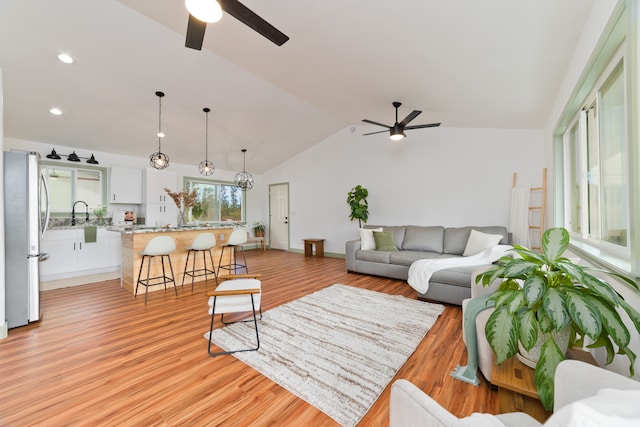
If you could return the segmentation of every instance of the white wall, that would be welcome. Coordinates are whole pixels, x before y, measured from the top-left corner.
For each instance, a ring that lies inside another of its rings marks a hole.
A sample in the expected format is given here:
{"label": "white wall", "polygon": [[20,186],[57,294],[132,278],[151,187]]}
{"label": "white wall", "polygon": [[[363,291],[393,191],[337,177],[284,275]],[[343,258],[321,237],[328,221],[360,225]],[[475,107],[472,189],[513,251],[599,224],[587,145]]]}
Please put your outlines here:
{"label": "white wall", "polygon": [[326,238],[325,251],[344,255],[346,240],[358,238],[358,223],[349,219],[350,210],[346,202],[347,194],[354,186],[360,184],[369,190],[369,224],[399,225],[404,224],[457,226],[474,225],[508,225],[508,215],[513,172],[518,172],[518,186],[540,186],[543,166],[543,134],[542,130],[474,129],[447,128],[446,124],[440,128],[408,131],[408,137],[398,143],[391,142],[386,134],[362,137],[371,127],[359,126],[349,127],[264,174],[263,179],[264,184],[290,182],[290,245],[292,249],[303,249],[302,239],[309,237]]}
{"label": "white wall", "polygon": [[[4,243],[5,239],[4,224],[4,196],[0,200],[0,233],[3,243],[0,247],[0,339],[6,338],[8,333],[8,324],[6,319],[5,294],[5,248]],[[3,92],[2,71],[0,68],[0,152],[3,151],[4,140],[3,131]],[[3,196],[4,194],[4,162],[2,158],[0,162],[0,186]]]}

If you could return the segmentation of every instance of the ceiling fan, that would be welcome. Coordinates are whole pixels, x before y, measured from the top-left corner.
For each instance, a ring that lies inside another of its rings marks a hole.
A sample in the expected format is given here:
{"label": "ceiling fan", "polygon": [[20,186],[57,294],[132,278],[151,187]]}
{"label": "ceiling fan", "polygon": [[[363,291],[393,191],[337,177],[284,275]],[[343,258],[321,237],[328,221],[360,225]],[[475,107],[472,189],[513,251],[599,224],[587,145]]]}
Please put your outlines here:
{"label": "ceiling fan", "polygon": [[[381,123],[366,119],[363,119],[364,122],[387,128],[390,133],[390,138],[395,141],[400,140],[405,137],[404,130],[408,130],[432,127],[438,127],[442,123],[434,123],[418,125],[407,126],[410,122],[416,118],[423,111],[417,110],[413,111],[400,122],[398,122],[398,109],[401,105],[401,103],[396,101],[391,104],[395,107],[395,115],[396,117],[394,126],[389,126]],[[379,131],[364,134],[362,135],[369,135],[387,132],[385,131]]]}
{"label": "ceiling fan", "polygon": [[185,4],[189,13],[189,17],[186,36],[185,46],[197,50],[201,50],[207,23],[218,21],[222,15],[222,11],[226,12],[279,46],[283,45],[289,38],[258,15],[237,0],[185,0]]}

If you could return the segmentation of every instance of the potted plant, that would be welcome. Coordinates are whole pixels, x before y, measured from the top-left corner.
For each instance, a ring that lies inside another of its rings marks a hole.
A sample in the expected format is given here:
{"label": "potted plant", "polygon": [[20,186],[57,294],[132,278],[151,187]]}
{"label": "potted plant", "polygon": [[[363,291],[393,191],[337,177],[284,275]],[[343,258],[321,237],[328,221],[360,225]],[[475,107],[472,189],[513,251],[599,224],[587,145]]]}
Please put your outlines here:
{"label": "potted plant", "polygon": [[553,408],[553,379],[557,365],[566,357],[551,333],[569,327],[569,347],[584,347],[586,336],[593,341],[587,348],[605,347],[607,351],[607,364],[611,363],[616,352],[627,356],[630,362],[630,376],[634,374],[635,355],[628,347],[630,340],[630,332],[623,322],[617,309],[622,308],[628,315],[638,332],[640,332],[640,313],[628,304],[612,285],[589,272],[596,271],[615,277],[627,283],[637,293],[640,289],[633,280],[616,273],[600,269],[581,266],[562,256],[569,244],[569,232],[563,228],[551,228],[543,234],[541,242],[542,254],[516,245],[513,250],[521,257],[503,257],[492,267],[476,278],[486,287],[497,279],[503,279],[498,289],[488,300],[495,304],[495,310],[489,317],[485,330],[487,338],[496,356],[496,362],[500,364],[517,353],[519,343],[527,350],[532,350],[539,338],[543,339],[539,357],[535,366],[535,382],[541,402],[548,411]]}
{"label": "potted plant", "polygon": [[366,223],[368,216],[368,203],[366,199],[368,196],[368,190],[360,185],[356,185],[348,194],[347,201],[351,209],[350,219],[353,221],[354,219],[358,219],[360,229],[362,226],[362,222]]}
{"label": "potted plant", "polygon": [[256,221],[253,225],[253,230],[255,237],[264,237],[265,229],[265,227],[263,223],[259,221]]}
{"label": "potted plant", "polygon": [[97,205],[99,206],[93,209],[94,216],[95,215],[96,215],[98,224],[101,225],[104,223],[104,217],[106,216],[107,210],[106,206]]}

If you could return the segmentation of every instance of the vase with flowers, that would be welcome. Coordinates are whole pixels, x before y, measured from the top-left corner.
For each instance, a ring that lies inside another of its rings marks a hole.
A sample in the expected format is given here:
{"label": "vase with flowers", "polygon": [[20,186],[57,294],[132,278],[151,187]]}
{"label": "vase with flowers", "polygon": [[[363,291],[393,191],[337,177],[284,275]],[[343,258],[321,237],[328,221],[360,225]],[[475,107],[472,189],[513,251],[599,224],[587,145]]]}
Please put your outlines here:
{"label": "vase with flowers", "polygon": [[191,210],[197,202],[197,189],[193,189],[192,191],[186,191],[174,192],[168,188],[164,188],[165,192],[172,198],[178,209],[177,226],[181,227],[190,221]]}

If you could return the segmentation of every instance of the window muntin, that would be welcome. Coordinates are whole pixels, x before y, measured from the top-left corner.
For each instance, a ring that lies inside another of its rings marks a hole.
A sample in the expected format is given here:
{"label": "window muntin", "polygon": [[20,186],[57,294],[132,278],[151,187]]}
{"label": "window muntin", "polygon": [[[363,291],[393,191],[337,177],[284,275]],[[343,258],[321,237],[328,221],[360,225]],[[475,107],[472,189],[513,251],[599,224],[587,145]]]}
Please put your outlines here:
{"label": "window muntin", "polygon": [[245,222],[244,215],[245,193],[238,187],[231,183],[218,181],[189,178],[184,178],[189,191],[197,189],[197,203],[192,209],[192,213],[193,219],[208,222],[220,222],[224,221]]}

